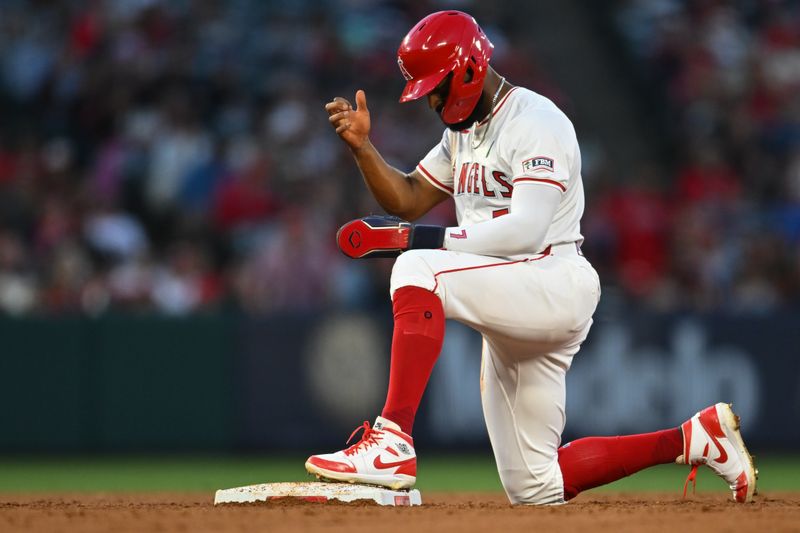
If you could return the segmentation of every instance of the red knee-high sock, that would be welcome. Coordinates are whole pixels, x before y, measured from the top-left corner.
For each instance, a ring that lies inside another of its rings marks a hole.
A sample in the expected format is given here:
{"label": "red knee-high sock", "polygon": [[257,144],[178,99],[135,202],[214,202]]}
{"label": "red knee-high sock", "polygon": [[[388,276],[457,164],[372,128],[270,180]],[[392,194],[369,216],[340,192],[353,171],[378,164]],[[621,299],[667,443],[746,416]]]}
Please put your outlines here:
{"label": "red knee-high sock", "polygon": [[393,301],[394,323],[389,382],[387,397],[381,416],[398,424],[405,433],[411,434],[414,419],[429,378],[442,347],[445,329],[445,320],[443,308],[440,299],[432,292],[415,286],[406,286],[395,291]]}
{"label": "red knee-high sock", "polygon": [[558,450],[559,460],[564,482],[564,496],[567,501],[582,491],[618,480],[648,467],[672,462],[683,453],[683,441],[682,432],[679,427],[651,433],[626,436],[602,437],[591,437],[579,439],[566,444]]}

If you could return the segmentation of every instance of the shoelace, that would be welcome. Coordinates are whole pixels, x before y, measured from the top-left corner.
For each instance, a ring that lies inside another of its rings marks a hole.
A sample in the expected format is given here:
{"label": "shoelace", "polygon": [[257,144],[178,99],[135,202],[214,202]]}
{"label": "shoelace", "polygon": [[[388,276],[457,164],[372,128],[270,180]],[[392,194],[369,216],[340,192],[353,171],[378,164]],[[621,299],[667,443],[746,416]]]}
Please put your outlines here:
{"label": "shoelace", "polygon": [[686,496],[689,482],[692,481],[693,491],[693,495],[696,494],[696,480],[698,468],[701,465],[697,464],[692,466],[691,470],[686,480],[684,486],[683,497],[685,500]]}
{"label": "shoelace", "polygon": [[353,455],[362,447],[367,448],[372,445],[376,445],[383,436],[382,432],[371,428],[369,421],[365,421],[364,424],[356,428],[351,434],[346,444],[349,444],[350,442],[360,429],[364,431],[359,441],[344,451],[345,455]]}

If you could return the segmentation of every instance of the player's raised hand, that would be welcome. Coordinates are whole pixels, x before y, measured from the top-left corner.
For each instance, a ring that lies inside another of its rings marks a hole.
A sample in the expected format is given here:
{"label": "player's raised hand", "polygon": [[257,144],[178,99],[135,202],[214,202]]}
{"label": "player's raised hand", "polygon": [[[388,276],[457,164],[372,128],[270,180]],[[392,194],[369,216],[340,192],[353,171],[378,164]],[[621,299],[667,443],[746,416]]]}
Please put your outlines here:
{"label": "player's raised hand", "polygon": [[356,94],[356,106],[354,110],[349,101],[341,97],[336,97],[330,102],[326,104],[325,108],[329,115],[329,120],[336,132],[352,150],[359,150],[367,142],[370,129],[370,117],[364,90],[358,90]]}

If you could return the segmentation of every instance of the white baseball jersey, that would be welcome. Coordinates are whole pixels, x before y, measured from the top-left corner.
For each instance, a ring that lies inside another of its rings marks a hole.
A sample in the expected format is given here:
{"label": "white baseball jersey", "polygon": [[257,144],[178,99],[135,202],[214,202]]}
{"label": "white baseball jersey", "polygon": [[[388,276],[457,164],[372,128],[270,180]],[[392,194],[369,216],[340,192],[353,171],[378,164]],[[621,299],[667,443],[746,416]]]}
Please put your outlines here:
{"label": "white baseball jersey", "polygon": [[524,88],[514,88],[497,104],[492,120],[462,133],[446,131],[441,142],[418,164],[418,171],[436,187],[454,196],[459,227],[446,230],[445,249],[408,250],[399,256],[393,268],[390,292],[409,285],[430,290],[441,299],[445,316],[474,328],[483,335],[481,386],[484,415],[503,486],[512,503],[562,504],[564,488],[557,455],[565,422],[566,372],[588,333],[600,295],[599,277],[575,244],[582,241],[579,224],[584,207],[579,148],[571,121],[548,99]]}
{"label": "white baseball jersey", "polygon": [[[574,127],[564,113],[549,99],[525,88],[516,87],[511,89],[497,105],[490,120],[486,119],[477,126],[461,132],[445,131],[441,141],[418,164],[417,169],[430,183],[454,197],[459,226],[471,226],[509,213],[513,187],[535,184],[553,187],[562,193],[562,198],[545,236],[541,249],[556,244],[582,241],[580,221],[584,208],[580,153]],[[528,255],[537,253],[542,250],[529,250]]]}

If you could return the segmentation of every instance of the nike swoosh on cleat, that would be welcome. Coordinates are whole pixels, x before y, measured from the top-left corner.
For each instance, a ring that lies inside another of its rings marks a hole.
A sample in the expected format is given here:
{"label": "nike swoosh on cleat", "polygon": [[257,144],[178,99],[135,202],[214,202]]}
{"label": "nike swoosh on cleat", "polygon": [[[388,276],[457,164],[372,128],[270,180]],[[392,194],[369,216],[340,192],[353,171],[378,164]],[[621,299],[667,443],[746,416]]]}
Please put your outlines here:
{"label": "nike swoosh on cleat", "polygon": [[719,436],[725,437],[725,435],[721,428],[720,424],[717,418],[715,417],[716,420],[712,420],[717,423],[709,425],[700,417],[699,421],[717,448],[720,454],[718,458],[714,461],[720,464],[726,463],[728,459],[728,456],[724,448],[719,441],[715,433],[719,433]]}
{"label": "nike swoosh on cleat", "polygon": [[373,463],[374,467],[380,469],[384,469],[396,467],[415,461],[416,457],[412,457],[398,462],[385,463],[382,461],[380,456],[377,456]]}

